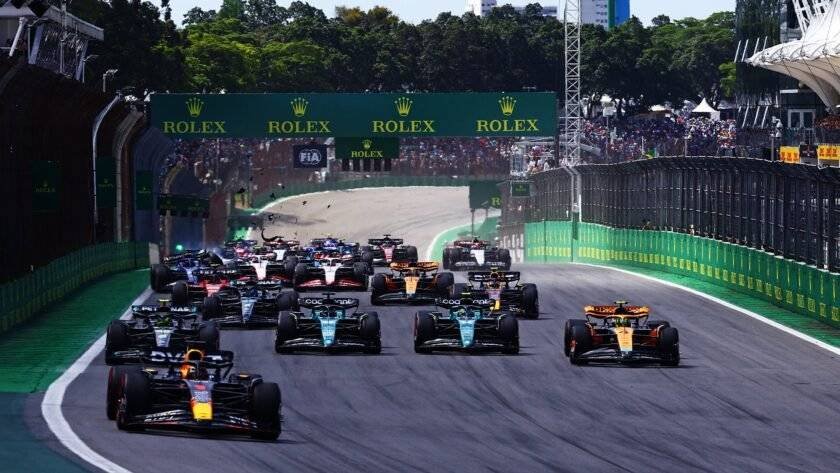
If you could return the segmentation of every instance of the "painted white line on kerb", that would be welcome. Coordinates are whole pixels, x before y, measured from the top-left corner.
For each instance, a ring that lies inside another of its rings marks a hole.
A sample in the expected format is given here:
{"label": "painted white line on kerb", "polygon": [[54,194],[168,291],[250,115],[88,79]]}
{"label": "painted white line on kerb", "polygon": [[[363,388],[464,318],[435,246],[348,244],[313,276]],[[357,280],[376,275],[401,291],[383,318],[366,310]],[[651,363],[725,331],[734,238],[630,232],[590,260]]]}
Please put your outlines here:
{"label": "painted white line on kerb", "polygon": [[[92,361],[100,354],[104,347],[106,336],[102,335],[99,339],[58,378],[48,388],[41,404],[42,415],[51,431],[64,447],[90,464],[108,473],[130,473],[130,471],[103,457],[92,449],[78,437],[63,415],[62,405],[67,387],[82,373],[86,370]],[[144,292],[134,300],[131,305],[136,305],[140,304],[154,292],[148,287]],[[131,316],[131,306],[119,318],[126,319]]]}
{"label": "painted white line on kerb", "polygon": [[430,244],[427,248],[425,256],[425,261],[434,261],[434,257],[433,253],[437,245],[439,239],[445,234],[452,231],[463,227],[469,225],[469,223],[466,224],[455,226],[448,229],[444,230],[439,233],[432,239]]}
{"label": "painted white line on kerb", "polygon": [[616,271],[659,283],[667,286],[685,291],[735,311],[773,327],[795,337],[824,349],[836,355],[840,355],[840,348],[831,345],[784,325],[758,314],[713,296],[707,294],[669,281],[658,279],[654,277],[615,267],[585,263],[572,263],[576,265],[594,267]]}

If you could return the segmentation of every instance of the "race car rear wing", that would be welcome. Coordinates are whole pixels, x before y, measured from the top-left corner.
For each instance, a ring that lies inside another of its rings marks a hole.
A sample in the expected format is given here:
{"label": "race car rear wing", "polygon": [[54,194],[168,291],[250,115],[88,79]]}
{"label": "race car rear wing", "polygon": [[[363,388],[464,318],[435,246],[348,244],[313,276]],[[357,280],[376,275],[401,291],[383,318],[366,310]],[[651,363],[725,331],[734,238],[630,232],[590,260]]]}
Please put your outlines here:
{"label": "race car rear wing", "polygon": [[[142,356],[142,362],[145,363],[159,365],[180,365],[186,362],[184,358],[185,353],[192,349],[203,349],[202,343],[198,342],[192,342],[184,351],[175,353],[166,351],[150,351]],[[234,352],[226,350],[221,350],[217,351],[210,351],[204,352],[202,363],[206,368],[225,368],[232,365],[234,358]]]}
{"label": "race car rear wing", "polygon": [[377,238],[373,239],[368,239],[368,244],[372,246],[380,246],[385,243],[389,243],[398,246],[404,244],[404,239],[400,238],[391,238],[387,239],[383,238]]}
{"label": "race car rear wing", "polygon": [[325,306],[332,306],[347,309],[359,307],[359,299],[351,298],[343,298],[345,297],[336,298],[330,297],[333,295],[328,293],[325,297],[320,298],[312,297],[303,297],[298,299],[298,303],[301,308],[313,309],[313,308]]}
{"label": "race car rear wing", "polygon": [[492,271],[468,272],[468,281],[481,283],[498,281],[507,283],[519,281],[521,278],[521,273],[517,271]]}
{"label": "race car rear wing", "polygon": [[390,268],[394,271],[403,273],[405,272],[418,271],[423,273],[437,271],[439,267],[438,262],[427,262],[395,262],[390,264]]}
{"label": "race car rear wing", "polygon": [[228,284],[232,287],[238,288],[253,287],[258,287],[263,289],[280,288],[283,286],[282,283],[274,280],[234,280]]}
{"label": "race car rear wing", "polygon": [[154,314],[163,313],[169,313],[175,315],[186,315],[197,314],[199,311],[198,307],[194,306],[167,306],[145,305],[136,305],[131,307],[132,313],[135,315]]}
{"label": "race car rear wing", "polygon": [[484,246],[489,246],[491,242],[484,240],[475,241],[471,240],[457,240],[453,241],[452,245],[458,247],[467,247],[471,246],[475,244],[480,244]]}
{"label": "race car rear wing", "polygon": [[621,304],[623,305],[598,305],[600,306],[589,305],[584,307],[585,316],[590,316],[596,318],[603,318],[619,316],[627,318],[639,318],[648,316],[650,311],[649,307],[645,306],[629,306]]}
{"label": "race car rear wing", "polygon": [[435,304],[436,306],[449,309],[450,308],[459,306],[474,307],[478,307],[484,309],[490,308],[495,306],[496,301],[489,299],[457,298],[442,298],[440,299],[436,299]]}

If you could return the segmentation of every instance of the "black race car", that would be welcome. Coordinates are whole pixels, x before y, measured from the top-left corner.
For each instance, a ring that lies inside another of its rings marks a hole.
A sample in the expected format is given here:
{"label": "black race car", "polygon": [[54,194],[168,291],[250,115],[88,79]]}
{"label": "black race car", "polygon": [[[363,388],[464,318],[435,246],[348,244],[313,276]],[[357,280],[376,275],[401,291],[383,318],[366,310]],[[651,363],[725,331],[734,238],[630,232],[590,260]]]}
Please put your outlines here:
{"label": "black race car", "polygon": [[428,353],[438,350],[497,351],[507,354],[519,354],[519,342],[518,321],[516,317],[509,313],[493,311],[495,301],[488,299],[452,298],[448,299],[439,299],[435,305],[446,310],[442,310],[417,312],[414,325],[414,347],[416,353]]}
{"label": "black race car", "polygon": [[280,310],[297,309],[297,293],[293,291],[282,292],[283,285],[279,282],[252,279],[250,280],[234,280],[214,294],[205,298],[202,304],[202,314],[204,320],[213,320],[222,327],[251,328],[272,328],[276,326]]}
{"label": "black race car", "polygon": [[641,306],[629,306],[623,301],[617,301],[615,305],[584,307],[585,319],[571,319],[566,321],[564,336],[564,351],[572,364],[580,365],[592,362],[641,363],[645,362],[661,364],[667,366],[677,366],[680,360],[679,337],[678,330],[665,321],[657,320],[649,320],[649,308]]}
{"label": "black race car", "polygon": [[494,269],[486,272],[468,272],[468,284],[460,283],[454,285],[453,292],[454,297],[488,298],[496,301],[494,309],[533,319],[539,318],[539,306],[537,285],[531,283],[519,284],[521,273]]}
{"label": "black race car", "polygon": [[106,334],[105,361],[110,365],[140,362],[144,359],[160,358],[167,354],[171,356],[178,356],[184,353],[188,345],[200,343],[211,349],[217,350],[219,346],[219,328],[214,322],[198,322],[198,312],[196,307],[172,307],[166,304],[156,306],[152,305],[133,306],[131,320],[114,320],[109,323]]}
{"label": "black race car", "polygon": [[413,263],[391,263],[391,273],[378,273],[373,276],[371,284],[371,305],[398,304],[433,304],[438,298],[450,296],[454,282],[454,277],[452,273],[446,272],[438,273],[438,264],[434,262],[417,262]]}
{"label": "black race car", "polygon": [[205,250],[187,250],[181,253],[165,257],[161,263],[152,265],[150,272],[150,285],[155,292],[166,292],[170,291],[174,282],[179,281],[196,282],[196,272],[203,269],[210,269],[223,266],[223,261],[219,256],[211,251]]}
{"label": "black race car", "polygon": [[308,311],[281,311],[276,331],[275,348],[276,353],[288,353],[298,350],[343,351],[359,351],[369,354],[377,354],[381,352],[380,324],[377,312],[348,312],[359,305],[359,299],[333,297],[333,293],[324,293],[324,298],[303,297],[298,300],[299,307]]}
{"label": "black race car", "polygon": [[416,246],[404,245],[404,240],[400,238],[391,238],[390,234],[385,234],[383,238],[368,239],[368,245],[361,247],[361,261],[368,262],[374,266],[387,266],[393,263],[413,263],[418,261],[418,254]]}
{"label": "black race car", "polygon": [[511,266],[511,256],[509,250],[492,246],[488,241],[475,239],[471,240],[458,240],[445,247],[443,251],[443,265],[444,269],[457,271],[460,270],[469,270],[498,268],[509,270]]}
{"label": "black race car", "polygon": [[138,431],[149,429],[174,430],[201,432],[218,432],[249,435],[256,439],[273,440],[279,436],[281,429],[281,394],[277,384],[264,381],[260,375],[242,372],[231,374],[233,352],[226,351],[205,353],[198,349],[190,349],[180,359],[170,358],[164,364],[151,367],[127,366],[112,367],[109,372],[106,400],[107,418],[115,420],[119,430]]}

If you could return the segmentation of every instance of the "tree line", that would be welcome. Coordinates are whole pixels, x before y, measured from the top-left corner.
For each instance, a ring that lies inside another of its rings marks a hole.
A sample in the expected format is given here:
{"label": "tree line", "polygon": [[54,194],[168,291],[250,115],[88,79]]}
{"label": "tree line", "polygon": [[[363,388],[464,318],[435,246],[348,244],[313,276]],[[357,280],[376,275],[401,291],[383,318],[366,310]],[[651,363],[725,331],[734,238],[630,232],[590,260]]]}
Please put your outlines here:
{"label": "tree line", "polygon": [[[180,27],[172,20],[170,0],[161,0],[160,6],[138,0],[74,0],[72,13],[105,28],[106,40],[89,48],[100,57],[89,63],[89,78],[109,68],[119,68],[116,85],[134,87],[139,91],[203,92],[456,91],[562,91],[564,82],[564,25],[555,18],[542,17],[538,4],[529,5],[521,14],[509,6],[497,7],[487,16],[441,14],[417,25],[403,21],[384,6],[366,10],[339,6],[332,17],[300,0],[281,7],[273,0],[223,0],[218,10],[191,9]],[[661,15],[647,28],[636,17],[610,30],[586,24],[582,29],[582,87],[593,99],[607,93],[628,109],[703,97],[715,102],[732,94],[736,71],[730,61],[734,53],[734,13],[722,11],[704,19],[673,20]]]}

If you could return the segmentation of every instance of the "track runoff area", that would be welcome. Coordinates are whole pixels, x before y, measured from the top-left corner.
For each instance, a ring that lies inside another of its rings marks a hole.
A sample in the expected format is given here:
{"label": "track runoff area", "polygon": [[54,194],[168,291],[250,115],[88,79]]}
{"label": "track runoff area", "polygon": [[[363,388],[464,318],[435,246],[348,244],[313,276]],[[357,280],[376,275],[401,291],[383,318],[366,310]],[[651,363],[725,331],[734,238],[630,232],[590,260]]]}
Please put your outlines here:
{"label": "track runoff area", "polygon": [[[79,374],[66,387],[55,414],[67,423],[62,436],[75,435],[74,452],[98,467],[110,471],[321,471],[567,471],[571,472],[836,471],[840,456],[833,444],[840,433],[840,397],[837,390],[840,371],[835,354],[698,295],[610,269],[576,266],[515,266],[524,281],[539,285],[541,314],[538,320],[519,320],[521,350],[518,355],[443,353],[423,356],[413,351],[414,307],[371,307],[368,293],[345,293],[362,301],[361,310],[377,310],[380,315],[383,349],[380,355],[299,353],[276,354],[273,330],[222,330],[221,347],[235,352],[237,369],[258,373],[282,387],[284,430],[277,441],[167,433],[129,433],[118,430],[105,414],[107,367],[100,352],[74,365]],[[298,214],[298,230],[302,238],[327,232],[359,241],[388,232],[418,246],[420,257],[437,234],[468,221],[466,188],[403,188],[334,192],[289,199],[266,211]],[[563,326],[567,318],[580,318],[584,305],[610,303],[618,298],[650,306],[653,314],[679,328],[682,357],[680,367],[595,365],[573,366],[563,354]],[[355,204],[355,199],[385,203],[374,212]],[[424,206],[403,206],[422,192]],[[152,293],[146,302],[169,296]]]}

